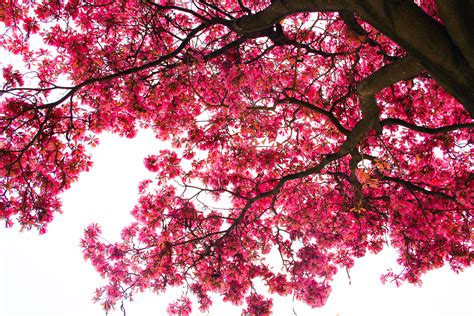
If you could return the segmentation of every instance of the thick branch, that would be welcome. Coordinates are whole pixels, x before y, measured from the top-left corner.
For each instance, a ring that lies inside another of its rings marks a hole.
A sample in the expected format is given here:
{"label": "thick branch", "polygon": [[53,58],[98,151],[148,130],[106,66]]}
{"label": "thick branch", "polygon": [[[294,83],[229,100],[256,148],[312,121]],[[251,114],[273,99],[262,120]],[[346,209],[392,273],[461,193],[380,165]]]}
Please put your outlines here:
{"label": "thick branch", "polygon": [[[236,32],[242,34],[264,30],[277,23],[286,16],[299,12],[338,11],[350,11],[355,13],[391,38],[400,45],[412,56],[416,58],[423,67],[427,69],[436,80],[441,85],[459,101],[463,104],[466,110],[474,117],[474,70],[450,37],[445,27],[427,14],[412,1],[390,0],[330,0],[312,1],[308,0],[294,1],[287,1],[279,0],[274,2],[265,9],[252,15],[248,15],[231,22],[227,20],[219,21]],[[465,32],[470,33],[468,28]],[[473,6],[468,4],[468,8]]]}
{"label": "thick branch", "polygon": [[455,124],[436,128],[431,128],[423,126],[419,126],[399,119],[393,118],[389,118],[381,121],[381,126],[399,125],[415,131],[427,134],[432,134],[432,135],[440,133],[445,133],[461,129],[465,129],[474,128],[474,123]]}
{"label": "thick branch", "polygon": [[273,1],[268,7],[263,10],[252,15],[243,16],[235,21],[228,25],[235,32],[243,34],[253,32],[264,30],[279,22],[285,17],[292,14],[300,12],[337,11],[344,9],[345,1],[341,0],[321,0],[317,1],[305,0],[292,1],[282,0]]}
{"label": "thick branch", "polygon": [[375,41],[368,37],[368,34],[366,30],[362,28],[362,27],[358,22],[356,18],[352,12],[348,11],[342,11],[339,13],[344,22],[350,30],[356,33],[357,35],[362,36],[366,36],[367,43],[371,46],[377,46],[377,44]]}
{"label": "thick branch", "polygon": [[439,15],[443,21],[446,28],[452,40],[467,60],[472,68],[474,68],[474,32],[473,34],[474,26],[474,1],[470,0],[436,0]]}
{"label": "thick branch", "polygon": [[418,60],[442,86],[464,105],[465,109],[474,117],[474,70],[460,53],[452,41],[445,27],[431,17],[412,1],[390,0],[347,0],[349,6],[357,14],[403,47],[407,52]]}
{"label": "thick branch", "polygon": [[386,87],[387,87],[399,81],[411,79],[419,74],[424,68],[418,63],[416,59],[411,56],[406,56],[384,66],[365,79],[358,85],[357,90],[360,96],[366,97],[374,94]]}
{"label": "thick branch", "polygon": [[[274,1],[265,9],[255,14],[242,17],[234,21],[224,20],[219,22],[226,25],[237,33],[244,34],[264,30],[277,23],[286,16],[299,12],[338,11],[350,11],[355,13],[391,38],[406,50],[408,54],[416,58],[423,67],[427,69],[436,80],[441,85],[459,101],[463,104],[466,110],[474,117],[474,70],[453,41],[460,41],[451,38],[445,27],[427,14],[412,1],[390,0],[330,0],[312,1],[308,0],[294,1],[280,1]],[[470,29],[462,31],[469,36]],[[459,27],[469,27],[470,24],[463,24]],[[467,5],[468,9],[473,5]]]}
{"label": "thick branch", "polygon": [[379,120],[379,110],[377,105],[375,96],[378,91],[399,81],[411,78],[417,75],[422,69],[415,59],[409,56],[405,56],[389,64],[385,65],[358,84],[357,89],[360,98],[361,110],[365,118],[369,118],[373,128],[380,133],[382,130]]}

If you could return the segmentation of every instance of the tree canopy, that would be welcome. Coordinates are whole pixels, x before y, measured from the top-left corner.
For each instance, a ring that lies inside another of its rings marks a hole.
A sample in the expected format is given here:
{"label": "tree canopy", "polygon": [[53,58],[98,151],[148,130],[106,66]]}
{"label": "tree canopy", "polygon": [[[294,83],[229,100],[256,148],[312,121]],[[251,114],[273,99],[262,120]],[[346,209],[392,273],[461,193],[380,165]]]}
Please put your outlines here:
{"label": "tree canopy", "polygon": [[[109,282],[97,290],[96,298],[107,310],[139,290],[150,289],[159,293],[173,286],[184,286],[191,297],[183,296],[169,307],[170,314],[190,314],[193,295],[203,312],[212,304],[208,293],[215,292],[234,304],[246,303],[242,313],[261,316],[270,313],[272,302],[253,287],[254,279],[262,280],[271,293],[290,294],[314,307],[323,306],[331,291],[330,282],[337,270],[352,267],[355,258],[380,251],[387,244],[397,249],[403,270],[389,272],[382,278],[389,281],[420,283],[423,272],[449,264],[456,272],[471,265],[473,254],[471,239],[473,200],[472,118],[474,114],[474,2],[466,0],[254,0],[109,0],[31,1],[7,0],[0,3],[0,21],[4,24],[0,42],[2,49],[22,57],[23,64],[4,64],[0,95],[0,173],[1,177],[0,216],[8,228],[16,222],[23,228],[44,231],[62,207],[58,196],[92,165],[87,149],[97,144],[99,132],[109,131],[133,138],[139,128],[151,128],[159,139],[172,141],[172,149],[150,152],[143,164],[156,175],[139,184],[140,199],[132,212],[135,220],[122,230],[122,240],[111,244],[102,239],[99,224],[90,224],[81,242],[83,254]],[[279,257],[279,264],[264,261],[268,253]]]}

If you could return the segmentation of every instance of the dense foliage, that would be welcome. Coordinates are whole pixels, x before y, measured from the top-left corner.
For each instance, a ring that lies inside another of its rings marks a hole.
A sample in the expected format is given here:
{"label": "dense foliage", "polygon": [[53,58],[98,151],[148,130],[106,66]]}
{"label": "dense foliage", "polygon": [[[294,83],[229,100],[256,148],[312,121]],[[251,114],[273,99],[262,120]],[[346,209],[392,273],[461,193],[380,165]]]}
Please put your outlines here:
{"label": "dense foliage", "polygon": [[[323,306],[330,292],[330,281],[339,268],[349,268],[368,251],[378,253],[387,243],[398,250],[402,272],[389,272],[384,279],[417,283],[424,272],[448,264],[457,272],[470,265],[473,255],[471,238],[473,198],[472,119],[474,103],[474,44],[472,39],[474,3],[469,1],[347,0],[256,1],[242,0],[111,0],[30,1],[10,0],[0,2],[1,48],[22,57],[23,64],[3,64],[0,110],[0,217],[9,227],[15,224],[45,232],[47,225],[62,208],[58,196],[92,165],[86,149],[96,144],[99,132],[109,131],[132,138],[140,127],[154,130],[157,138],[171,141],[174,148],[144,156],[145,166],[157,176],[139,184],[140,198],[132,213],[136,220],[123,229],[121,242],[106,243],[97,224],[89,225],[81,242],[84,255],[109,282],[95,296],[108,309],[139,290],[151,289],[159,293],[173,286],[185,286],[191,296],[182,297],[169,307],[169,313],[187,315],[192,310],[190,297],[194,296],[203,312],[210,307],[209,292],[220,293],[225,301],[245,303],[244,314],[267,315],[273,302],[255,291],[253,280],[263,280],[271,293],[290,294],[314,307]],[[270,264],[263,259],[269,254],[280,260]]]}

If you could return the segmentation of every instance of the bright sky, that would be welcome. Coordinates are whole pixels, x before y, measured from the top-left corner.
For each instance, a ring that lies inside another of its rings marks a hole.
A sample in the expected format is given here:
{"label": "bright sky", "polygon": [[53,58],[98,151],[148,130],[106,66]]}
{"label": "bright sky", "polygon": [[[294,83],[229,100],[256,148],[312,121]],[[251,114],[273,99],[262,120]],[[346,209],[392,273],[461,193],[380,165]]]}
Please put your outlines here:
{"label": "bright sky", "polygon": [[[149,131],[143,131],[133,140],[123,139],[113,135],[105,134],[100,137],[102,144],[93,149],[94,166],[91,171],[82,175],[77,183],[63,195],[64,214],[56,216],[46,235],[38,236],[37,232],[18,232],[17,226],[7,230],[0,226],[0,316],[101,316],[105,315],[100,306],[91,302],[92,292],[102,281],[90,263],[84,261],[79,245],[83,230],[90,222],[98,222],[102,226],[106,239],[113,241],[118,239],[121,228],[131,221],[129,212],[136,203],[138,182],[150,176],[143,164],[143,159],[147,154],[157,153],[162,146]],[[389,266],[396,269],[394,251],[387,250],[376,256],[371,255],[359,260],[351,271],[351,286],[345,271],[341,271],[333,284],[333,292],[325,308],[313,310],[302,304],[294,303],[290,297],[274,300],[274,315],[280,316],[293,315],[293,307],[299,316],[403,316],[470,316],[474,315],[474,269],[470,269],[459,275],[454,274],[447,267],[429,273],[423,278],[424,284],[421,288],[405,285],[400,288],[390,285],[382,285],[379,279]],[[167,305],[174,297],[170,294],[158,296],[146,293],[137,295],[134,302],[125,304],[127,316],[164,315]],[[219,303],[220,299],[216,297],[213,309],[207,315],[239,315],[240,308]],[[108,315],[123,315],[117,310]],[[192,315],[204,315],[197,312]]]}

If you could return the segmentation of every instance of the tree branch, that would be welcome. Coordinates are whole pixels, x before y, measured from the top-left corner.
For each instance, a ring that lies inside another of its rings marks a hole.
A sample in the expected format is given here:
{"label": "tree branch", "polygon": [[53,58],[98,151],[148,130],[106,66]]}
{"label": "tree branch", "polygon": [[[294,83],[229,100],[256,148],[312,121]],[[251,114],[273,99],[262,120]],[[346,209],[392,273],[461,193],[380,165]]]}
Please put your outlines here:
{"label": "tree branch", "polygon": [[378,45],[378,43],[372,39],[368,37],[368,34],[366,30],[362,28],[363,27],[359,24],[354,15],[353,12],[347,11],[342,11],[339,13],[344,22],[350,30],[356,33],[357,35],[362,36],[366,36],[367,43],[371,46],[373,47]]}
{"label": "tree branch", "polygon": [[456,202],[456,199],[453,197],[444,193],[440,192],[427,190],[408,181],[393,177],[380,175],[382,180],[386,180],[405,186],[407,189],[420,192],[425,194],[428,195],[436,196],[452,201]]}
{"label": "tree branch", "polygon": [[474,123],[470,123],[456,124],[435,128],[431,128],[423,126],[419,126],[399,119],[393,118],[389,118],[381,121],[380,123],[382,127],[386,126],[395,125],[400,125],[412,130],[427,134],[432,134],[432,135],[440,133],[444,133],[461,129],[465,129],[474,128]]}
{"label": "tree branch", "polygon": [[374,94],[386,87],[387,87],[399,81],[411,79],[419,74],[424,68],[418,63],[416,59],[408,55],[409,56],[402,57],[391,63],[384,66],[365,79],[357,86],[357,90],[360,96],[366,97]]}
{"label": "tree branch", "polygon": [[55,107],[74,95],[78,91],[84,87],[95,83],[108,81],[117,78],[135,73],[157,66],[170,59],[177,56],[196,35],[201,31],[205,29],[209,25],[205,24],[201,24],[192,30],[175,50],[167,54],[162,56],[155,60],[136,67],[130,68],[120,71],[104,76],[85,80],[75,86],[71,88],[69,92],[59,99],[53,102],[37,107],[38,109]]}
{"label": "tree branch", "polygon": [[474,27],[474,2],[471,0],[436,0],[439,15],[443,21],[449,35],[462,54],[467,60],[472,68],[474,68],[474,37],[473,33]]}
{"label": "tree branch", "polygon": [[382,130],[379,120],[379,110],[377,105],[375,96],[378,91],[399,81],[411,78],[419,73],[422,69],[415,59],[409,56],[405,56],[389,64],[385,65],[360,82],[356,89],[360,98],[361,110],[364,115],[364,118],[370,118],[369,122],[373,124],[372,126],[379,134]]}
{"label": "tree branch", "polygon": [[412,1],[388,0],[347,0],[348,8],[352,8],[354,12],[385,34],[391,38],[407,51],[409,55],[415,57],[423,67],[427,69],[436,80],[443,87],[461,103],[472,117],[474,117],[474,70],[460,53],[452,41],[444,26],[427,14]]}
{"label": "tree branch", "polygon": [[236,32],[242,34],[264,30],[279,22],[285,17],[292,14],[302,12],[321,12],[338,11],[344,9],[345,5],[345,0],[321,0],[317,1],[305,0],[292,1],[278,0],[272,2],[268,7],[261,11],[251,15],[244,16],[234,21],[226,23],[226,25]]}

